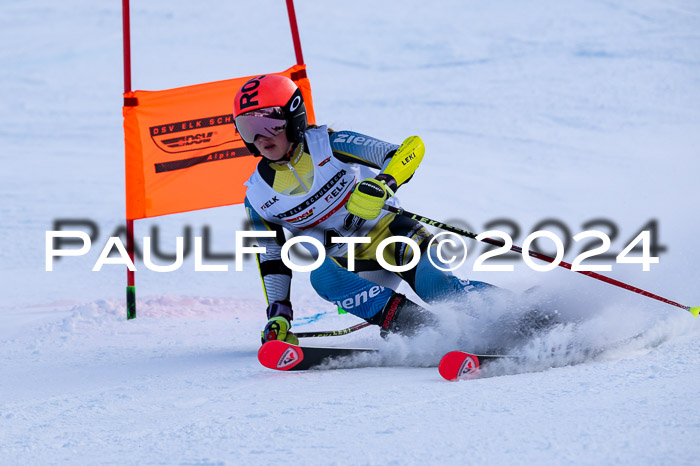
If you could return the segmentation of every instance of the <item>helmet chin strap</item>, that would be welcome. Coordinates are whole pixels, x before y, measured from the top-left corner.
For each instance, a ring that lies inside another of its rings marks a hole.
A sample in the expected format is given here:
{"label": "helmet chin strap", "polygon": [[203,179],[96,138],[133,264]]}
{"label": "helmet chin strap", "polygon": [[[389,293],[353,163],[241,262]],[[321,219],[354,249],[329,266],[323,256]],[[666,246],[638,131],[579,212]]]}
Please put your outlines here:
{"label": "helmet chin strap", "polygon": [[277,161],[277,163],[284,162],[286,163],[290,161],[297,151],[299,153],[303,152],[304,148],[304,143],[302,138],[302,141],[297,144],[293,144],[289,152],[284,156]]}

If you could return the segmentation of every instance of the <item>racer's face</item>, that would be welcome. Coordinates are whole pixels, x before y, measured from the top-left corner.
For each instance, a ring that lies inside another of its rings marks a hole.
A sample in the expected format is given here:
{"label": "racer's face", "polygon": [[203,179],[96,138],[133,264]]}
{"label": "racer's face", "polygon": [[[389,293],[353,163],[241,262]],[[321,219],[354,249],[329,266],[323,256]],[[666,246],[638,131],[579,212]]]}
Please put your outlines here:
{"label": "racer's face", "polygon": [[283,158],[292,149],[292,143],[287,140],[286,131],[281,131],[280,133],[274,136],[264,136],[259,134],[255,138],[254,144],[263,157],[276,162]]}

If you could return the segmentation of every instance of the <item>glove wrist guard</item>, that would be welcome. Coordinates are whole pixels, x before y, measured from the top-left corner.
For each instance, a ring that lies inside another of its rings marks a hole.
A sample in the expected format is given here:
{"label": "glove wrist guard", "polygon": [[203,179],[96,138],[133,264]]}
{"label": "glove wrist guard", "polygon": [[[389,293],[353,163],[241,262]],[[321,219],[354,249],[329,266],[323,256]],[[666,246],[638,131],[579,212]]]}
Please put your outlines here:
{"label": "glove wrist guard", "polygon": [[374,178],[380,181],[383,181],[386,186],[387,187],[388,187],[392,194],[395,193],[398,188],[398,185],[396,181],[393,176],[390,175],[385,173],[381,173]]}

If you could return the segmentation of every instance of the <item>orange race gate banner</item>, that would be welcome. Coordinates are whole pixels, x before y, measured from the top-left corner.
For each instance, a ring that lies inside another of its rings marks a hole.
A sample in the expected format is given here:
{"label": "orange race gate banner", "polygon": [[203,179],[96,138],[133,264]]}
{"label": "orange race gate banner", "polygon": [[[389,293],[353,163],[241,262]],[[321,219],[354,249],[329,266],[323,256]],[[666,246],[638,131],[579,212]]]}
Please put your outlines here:
{"label": "orange race gate banner", "polygon": [[[125,93],[123,110],[126,151],[126,199],[127,219],[132,220],[244,202],[245,193],[244,183],[254,171],[259,159],[251,155],[235,128],[232,114],[235,94],[244,83],[255,76],[245,77],[159,91],[132,91]],[[309,124],[315,123],[310,85],[304,65],[296,65],[279,74],[291,78],[301,90],[304,99]]]}

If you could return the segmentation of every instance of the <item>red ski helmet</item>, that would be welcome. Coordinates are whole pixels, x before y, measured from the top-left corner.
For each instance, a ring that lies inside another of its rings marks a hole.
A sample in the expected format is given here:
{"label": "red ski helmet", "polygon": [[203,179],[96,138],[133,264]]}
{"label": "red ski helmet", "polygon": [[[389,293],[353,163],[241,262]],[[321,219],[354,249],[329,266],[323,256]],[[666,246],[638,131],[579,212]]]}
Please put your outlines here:
{"label": "red ski helmet", "polygon": [[[287,139],[294,144],[302,142],[308,124],[306,110],[301,92],[297,85],[289,78],[279,75],[263,75],[251,79],[244,84],[235,96],[233,113],[235,125],[247,148],[256,156],[261,155],[253,143],[255,135],[250,133],[255,129],[250,125],[244,125],[242,120],[235,120],[249,112],[253,115],[270,119],[278,118],[285,121]],[[271,109],[268,111],[260,111],[263,109]],[[278,125],[277,129],[281,129]]]}

